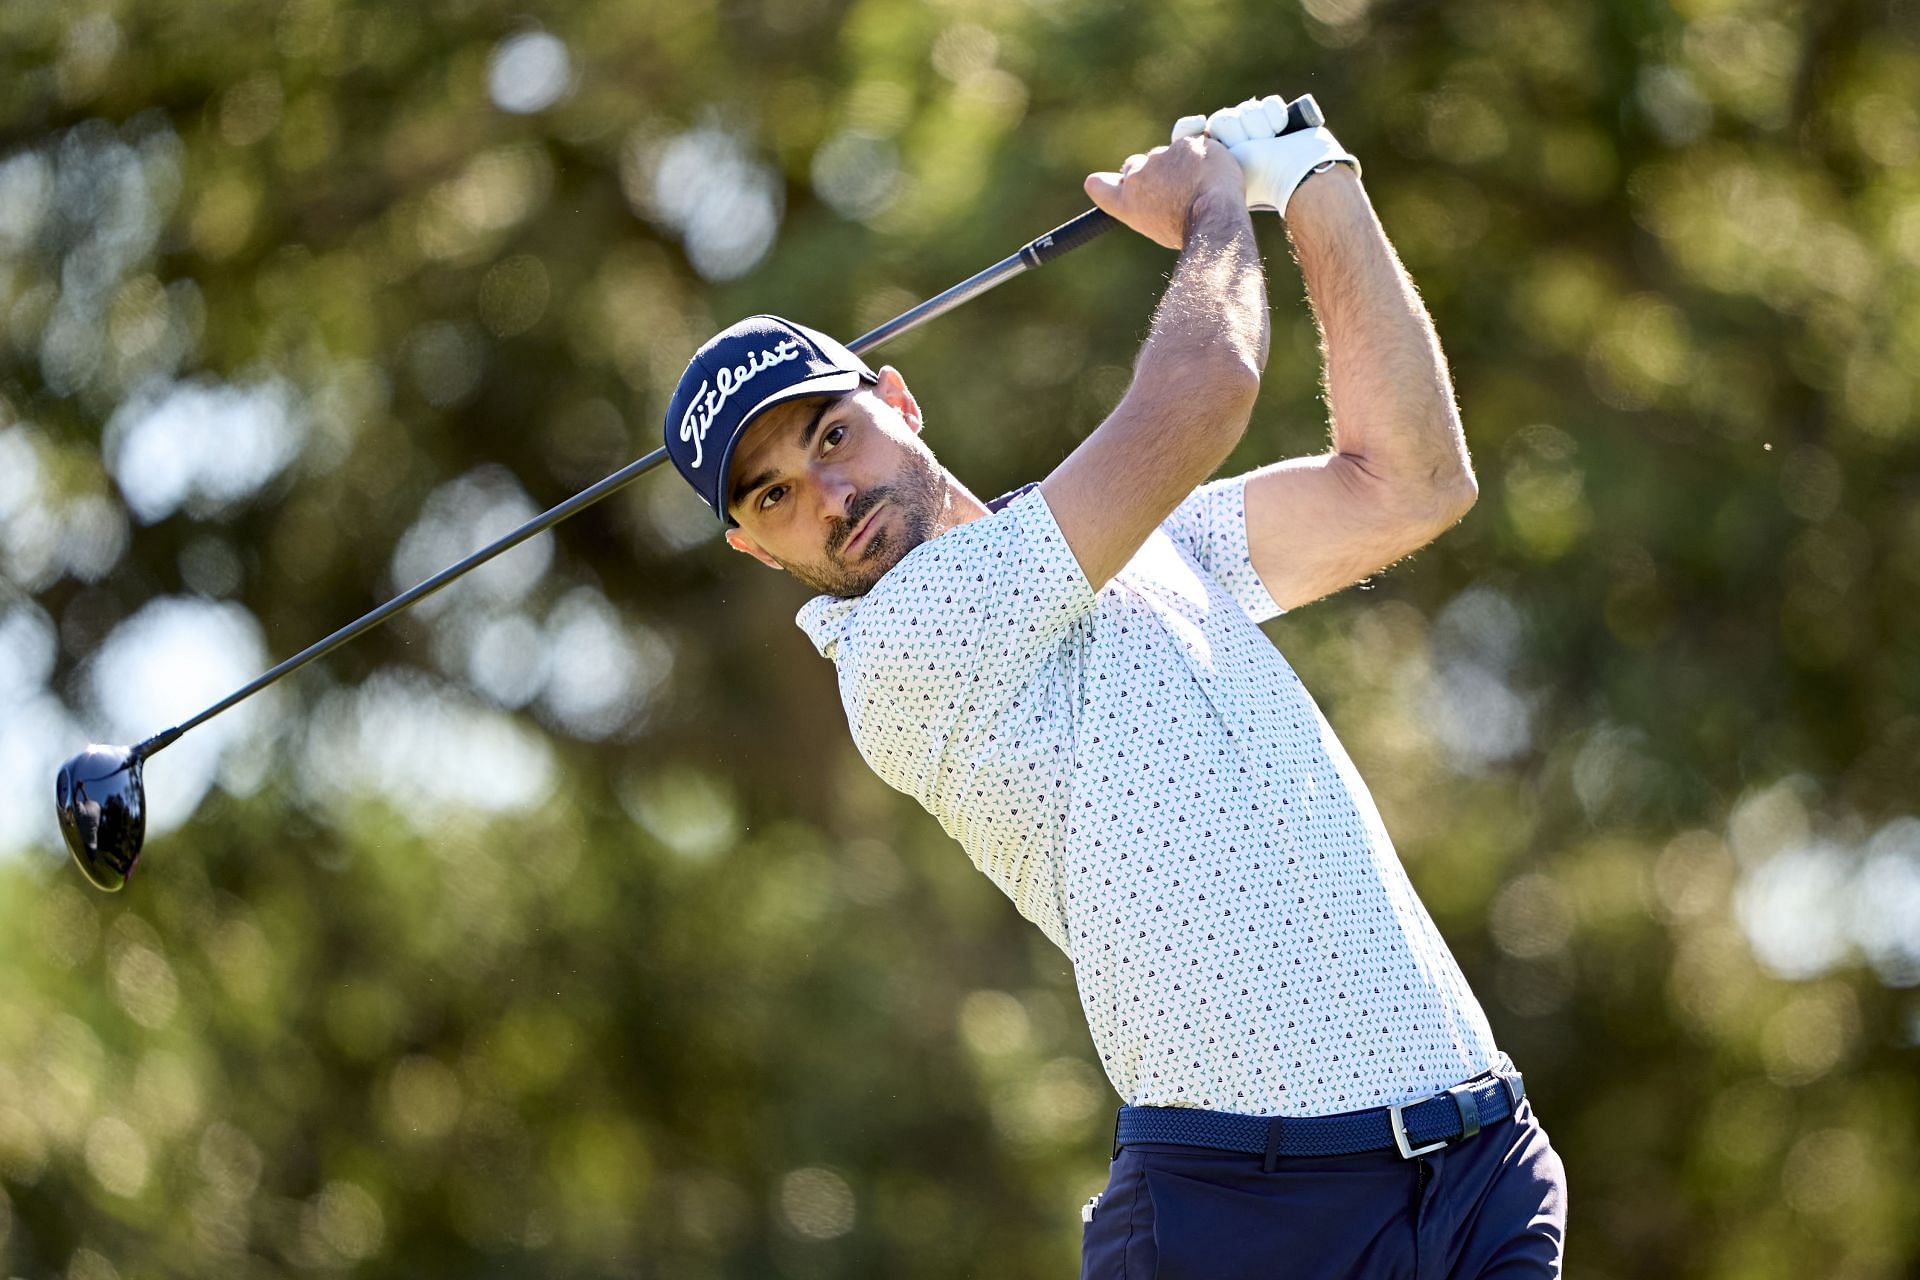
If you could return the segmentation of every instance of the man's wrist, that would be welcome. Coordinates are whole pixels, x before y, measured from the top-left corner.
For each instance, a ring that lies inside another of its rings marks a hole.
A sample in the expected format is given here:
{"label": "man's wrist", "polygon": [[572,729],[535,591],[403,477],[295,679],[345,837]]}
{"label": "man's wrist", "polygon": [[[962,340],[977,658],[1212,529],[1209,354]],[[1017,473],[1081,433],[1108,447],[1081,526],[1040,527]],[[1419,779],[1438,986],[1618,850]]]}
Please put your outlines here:
{"label": "man's wrist", "polygon": [[1210,188],[1199,193],[1189,207],[1185,228],[1185,240],[1190,242],[1196,230],[1204,229],[1217,231],[1230,229],[1249,218],[1244,203],[1244,193],[1223,188]]}
{"label": "man's wrist", "polygon": [[1287,203],[1285,219],[1291,229],[1296,231],[1308,230],[1331,219],[1344,221],[1363,210],[1366,202],[1359,175],[1351,165],[1335,161],[1326,168],[1308,173],[1295,189]]}

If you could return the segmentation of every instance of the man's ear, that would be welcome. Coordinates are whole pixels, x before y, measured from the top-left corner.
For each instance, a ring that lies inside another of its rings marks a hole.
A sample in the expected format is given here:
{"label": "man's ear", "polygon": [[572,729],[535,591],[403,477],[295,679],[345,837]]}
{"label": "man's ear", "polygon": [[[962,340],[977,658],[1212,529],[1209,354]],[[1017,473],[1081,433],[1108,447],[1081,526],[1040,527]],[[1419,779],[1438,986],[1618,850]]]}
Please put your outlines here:
{"label": "man's ear", "polygon": [[756,542],[737,527],[730,527],[724,532],[727,543],[736,550],[750,555],[769,567],[780,571],[783,567]]}
{"label": "man's ear", "polygon": [[924,424],[918,404],[898,370],[887,364],[877,371],[879,380],[874,389],[879,396],[901,413],[911,431],[918,435],[922,430]]}

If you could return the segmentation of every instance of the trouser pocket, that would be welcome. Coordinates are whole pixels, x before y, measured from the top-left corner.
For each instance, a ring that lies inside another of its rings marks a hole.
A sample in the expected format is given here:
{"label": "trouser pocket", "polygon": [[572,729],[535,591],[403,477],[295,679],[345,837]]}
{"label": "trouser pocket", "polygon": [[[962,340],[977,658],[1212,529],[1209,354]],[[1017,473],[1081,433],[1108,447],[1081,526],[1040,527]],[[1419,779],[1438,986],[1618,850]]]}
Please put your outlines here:
{"label": "trouser pocket", "polygon": [[1110,1179],[1105,1189],[1096,1197],[1091,1211],[1083,1205],[1081,1213],[1083,1223],[1081,1280],[1145,1280],[1150,1274],[1150,1235],[1134,1233],[1144,1194],[1144,1183],[1139,1161],[1123,1154],[1110,1165]]}
{"label": "trouser pocket", "polygon": [[1151,1204],[1156,1262],[1152,1274],[1155,1280],[1235,1280],[1240,1277],[1269,1277],[1287,1272],[1288,1235],[1282,1210],[1270,1197],[1161,1170],[1148,1170],[1145,1179]]}

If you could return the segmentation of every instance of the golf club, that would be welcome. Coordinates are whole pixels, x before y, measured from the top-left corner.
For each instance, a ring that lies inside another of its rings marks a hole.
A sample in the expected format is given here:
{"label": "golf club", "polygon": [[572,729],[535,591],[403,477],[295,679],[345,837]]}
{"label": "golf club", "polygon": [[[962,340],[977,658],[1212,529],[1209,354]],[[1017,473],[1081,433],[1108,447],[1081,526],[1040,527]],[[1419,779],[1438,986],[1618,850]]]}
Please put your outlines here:
{"label": "golf club", "polygon": [[[145,761],[193,728],[370,629],[502,553],[628,486],[667,457],[664,446],[601,480],[298,653],[190,719],[132,746],[91,745],[62,764],[56,777],[55,798],[62,835],[75,862],[92,883],[107,892],[123,888],[142,852],[147,818],[142,769]],[[1119,223],[1099,209],[1091,209],[1030,242],[996,264],[920,304],[848,344],[855,354],[864,354],[1029,269],[1036,268],[1095,239]],[[1286,132],[1316,128],[1325,118],[1310,94],[1289,103]]]}

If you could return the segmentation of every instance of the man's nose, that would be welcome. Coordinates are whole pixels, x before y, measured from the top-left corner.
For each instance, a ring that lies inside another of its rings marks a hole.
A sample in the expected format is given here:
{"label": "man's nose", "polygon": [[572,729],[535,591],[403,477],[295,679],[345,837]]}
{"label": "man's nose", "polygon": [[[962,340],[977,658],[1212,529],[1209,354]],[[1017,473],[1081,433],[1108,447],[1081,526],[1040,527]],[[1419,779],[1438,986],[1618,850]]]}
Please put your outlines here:
{"label": "man's nose", "polygon": [[820,520],[829,524],[846,519],[858,491],[857,487],[847,478],[835,472],[830,471],[820,475],[817,487]]}

